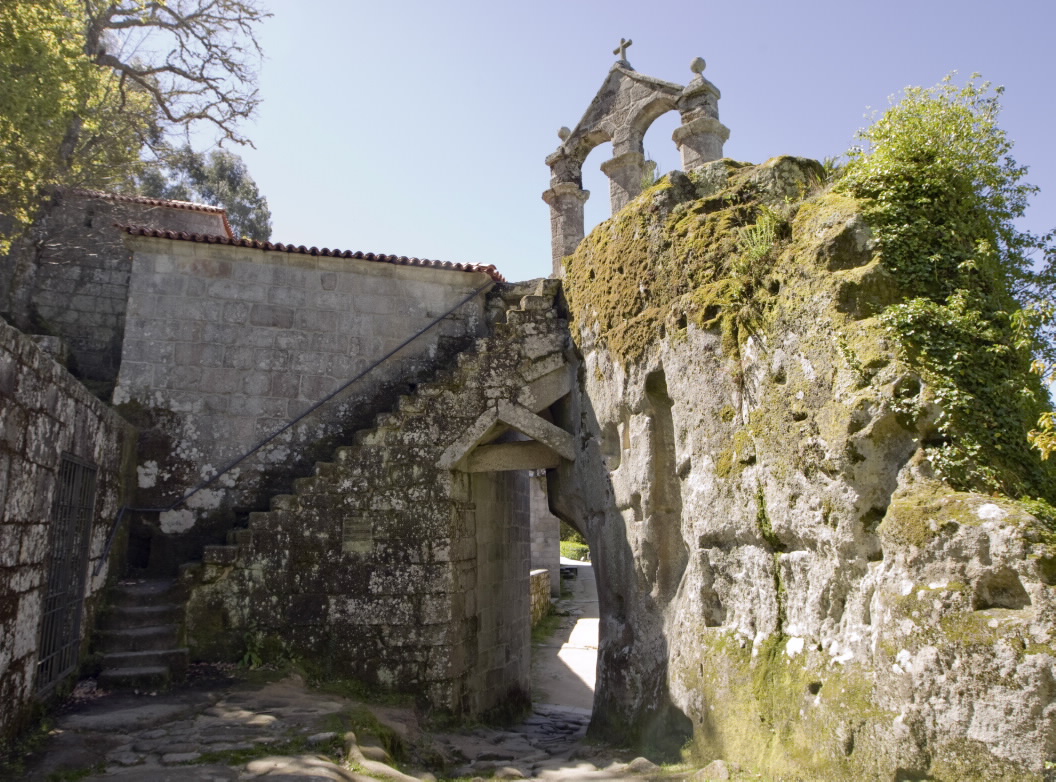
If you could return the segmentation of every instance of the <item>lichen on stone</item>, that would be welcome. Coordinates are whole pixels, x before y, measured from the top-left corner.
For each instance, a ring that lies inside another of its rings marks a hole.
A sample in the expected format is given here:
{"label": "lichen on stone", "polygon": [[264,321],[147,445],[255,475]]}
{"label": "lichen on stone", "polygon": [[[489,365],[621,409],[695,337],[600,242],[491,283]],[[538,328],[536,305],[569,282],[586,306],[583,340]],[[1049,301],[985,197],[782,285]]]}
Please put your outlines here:
{"label": "lichen on stone", "polygon": [[[912,285],[887,264],[854,194],[823,186],[816,163],[779,157],[759,167],[719,160],[688,176],[675,174],[598,227],[566,261],[566,291],[575,339],[587,366],[580,417],[587,431],[569,485],[583,486],[585,531],[606,572],[634,572],[644,596],[629,595],[624,585],[598,583],[619,608],[602,643],[597,701],[627,730],[656,721],[655,702],[645,697],[657,670],[666,672],[672,703],[694,722],[691,750],[699,760],[734,760],[777,779],[987,779],[985,771],[1039,779],[1056,731],[1056,718],[1035,719],[1056,664],[1051,648],[1056,610],[1056,554],[1047,502],[972,491],[983,484],[956,481],[931,460],[938,449],[967,430],[944,426],[945,399],[933,368],[918,361],[886,314],[913,296]],[[678,485],[658,493],[656,442],[662,434],[648,403],[648,380],[662,371],[668,380]],[[650,580],[651,545],[680,537],[688,560],[681,582],[668,599]],[[991,460],[1002,471],[1027,454],[1024,425],[1018,427],[1023,449]],[[620,662],[619,672],[606,670],[605,660]]]}

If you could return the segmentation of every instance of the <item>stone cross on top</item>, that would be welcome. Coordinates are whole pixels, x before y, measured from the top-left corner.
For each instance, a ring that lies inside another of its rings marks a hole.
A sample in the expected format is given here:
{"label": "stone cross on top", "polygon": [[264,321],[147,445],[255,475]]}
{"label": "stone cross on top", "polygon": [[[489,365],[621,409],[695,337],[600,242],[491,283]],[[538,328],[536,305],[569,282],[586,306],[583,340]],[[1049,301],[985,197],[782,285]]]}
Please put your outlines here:
{"label": "stone cross on top", "polygon": [[621,40],[619,46],[613,50],[613,55],[618,55],[620,60],[625,61],[626,59],[626,51],[628,47],[632,45],[633,41],[629,39],[624,39],[621,35]]}

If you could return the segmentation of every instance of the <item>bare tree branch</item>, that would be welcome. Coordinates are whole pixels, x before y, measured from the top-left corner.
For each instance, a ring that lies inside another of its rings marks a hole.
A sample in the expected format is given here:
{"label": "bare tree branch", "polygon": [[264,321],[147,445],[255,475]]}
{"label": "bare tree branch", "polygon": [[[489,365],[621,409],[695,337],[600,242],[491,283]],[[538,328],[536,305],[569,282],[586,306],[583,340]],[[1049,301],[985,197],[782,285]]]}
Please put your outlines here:
{"label": "bare tree branch", "polygon": [[[254,34],[258,25],[271,14],[260,9],[256,0],[157,0],[153,2],[84,0],[87,21],[85,51],[96,64],[111,69],[121,77],[121,89],[137,88],[150,95],[167,130],[184,129],[201,122],[215,126],[222,139],[239,144],[252,144],[239,130],[239,123],[252,116],[261,100],[255,86],[256,69],[262,53]],[[151,53],[140,59],[121,55],[127,43],[137,43]]]}

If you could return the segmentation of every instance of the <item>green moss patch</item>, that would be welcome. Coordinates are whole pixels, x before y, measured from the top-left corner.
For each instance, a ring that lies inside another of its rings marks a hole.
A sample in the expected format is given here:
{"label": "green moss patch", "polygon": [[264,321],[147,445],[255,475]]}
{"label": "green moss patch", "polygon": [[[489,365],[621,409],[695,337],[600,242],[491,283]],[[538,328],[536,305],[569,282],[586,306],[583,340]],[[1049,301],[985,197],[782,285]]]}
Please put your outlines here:
{"label": "green moss patch", "polygon": [[792,657],[787,654],[788,638],[775,633],[755,650],[732,632],[706,631],[701,638],[700,670],[681,669],[680,676],[684,684],[703,695],[705,705],[689,753],[697,764],[720,757],[759,770],[765,778],[795,780],[846,780],[868,777],[872,761],[855,753],[856,738],[869,734],[870,726],[887,726],[896,715],[876,707],[872,697],[873,685],[864,674],[854,669],[831,669],[816,653],[806,649]]}
{"label": "green moss patch", "polygon": [[[764,167],[741,166],[731,170],[718,166],[695,184],[674,188],[666,178],[639,196],[631,205],[597,228],[566,261],[565,289],[576,323],[595,329],[609,350],[620,360],[634,360],[659,338],[684,330],[690,322],[704,328],[722,327],[726,349],[733,351],[743,334],[761,327],[770,291],[781,286],[768,278],[775,260],[789,238],[788,211],[783,204],[776,208],[758,197],[763,191],[756,175]],[[730,176],[726,185],[711,195],[695,197],[716,187],[724,176]],[[676,193],[690,200],[676,201]]]}

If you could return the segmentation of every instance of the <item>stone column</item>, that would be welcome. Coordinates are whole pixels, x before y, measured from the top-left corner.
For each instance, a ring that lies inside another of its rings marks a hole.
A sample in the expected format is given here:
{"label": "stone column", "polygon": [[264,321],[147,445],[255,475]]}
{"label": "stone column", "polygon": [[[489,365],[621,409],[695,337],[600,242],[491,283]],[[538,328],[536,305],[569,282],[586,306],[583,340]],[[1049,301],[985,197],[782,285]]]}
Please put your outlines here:
{"label": "stone column", "polygon": [[589,191],[583,190],[578,183],[571,182],[559,182],[542,194],[543,199],[550,206],[551,218],[553,277],[563,277],[563,268],[562,259],[574,252],[584,237],[584,204],[589,196]]}
{"label": "stone column", "polygon": [[729,131],[717,118],[702,116],[683,124],[673,132],[672,138],[680,150],[683,171],[687,172],[698,169],[702,164],[723,158],[723,146],[729,135]]}
{"label": "stone column", "polygon": [[718,102],[721,96],[717,87],[702,76],[706,64],[702,58],[696,58],[691,65],[691,70],[697,75],[684,89],[676,104],[682,118],[682,125],[674,131],[672,138],[680,150],[683,171],[688,172],[698,168],[703,164],[723,157],[723,146],[729,135],[729,130],[719,121]]}
{"label": "stone column", "polygon": [[643,190],[643,179],[647,170],[645,157],[641,152],[632,151],[617,155],[601,164],[601,169],[610,179],[610,190],[611,208],[614,215]]}

